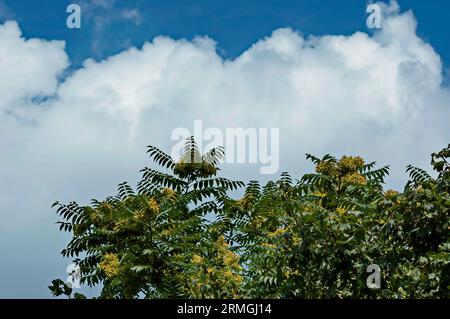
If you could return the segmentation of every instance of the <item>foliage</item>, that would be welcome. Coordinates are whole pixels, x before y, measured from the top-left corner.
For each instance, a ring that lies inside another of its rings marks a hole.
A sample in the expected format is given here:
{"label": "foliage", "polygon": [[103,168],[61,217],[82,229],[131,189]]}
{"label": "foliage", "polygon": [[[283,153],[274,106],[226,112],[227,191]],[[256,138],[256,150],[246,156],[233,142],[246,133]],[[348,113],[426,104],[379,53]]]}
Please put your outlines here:
{"label": "foliage", "polygon": [[[409,180],[402,193],[393,190],[383,191],[383,184],[390,167],[375,168],[376,162],[367,163],[360,157],[343,156],[339,159],[327,154],[322,159],[307,153],[307,158],[314,163],[316,171],[295,180],[285,172],[280,179],[261,186],[256,180],[248,183],[243,198],[236,200],[229,197],[230,191],[243,187],[243,183],[218,177],[218,164],[223,154],[222,148],[214,149],[202,156],[192,137],[186,143],[181,160],[176,163],[165,153],[153,146],[148,147],[148,154],[163,170],[144,168],[136,192],[126,183],[119,184],[118,195],[101,201],[93,200],[90,206],[80,206],[73,202],[66,205],[55,202],[62,220],[59,229],[72,232],[73,236],[62,256],[79,258],[83,282],[91,286],[102,283],[103,287],[100,298],[320,298],[448,298],[450,294],[450,196],[449,147],[432,155],[432,165],[437,174],[436,179],[421,169],[408,166]],[[381,267],[382,289],[368,289],[366,267],[375,263]],[[54,281],[51,289],[54,295],[71,295],[62,281]]]}
{"label": "foliage", "polygon": [[64,282],[60,279],[56,279],[52,281],[52,285],[48,287],[52,293],[55,297],[63,295],[67,296],[70,299],[85,299],[87,298],[83,295],[79,293],[73,293],[73,290],[69,284]]}

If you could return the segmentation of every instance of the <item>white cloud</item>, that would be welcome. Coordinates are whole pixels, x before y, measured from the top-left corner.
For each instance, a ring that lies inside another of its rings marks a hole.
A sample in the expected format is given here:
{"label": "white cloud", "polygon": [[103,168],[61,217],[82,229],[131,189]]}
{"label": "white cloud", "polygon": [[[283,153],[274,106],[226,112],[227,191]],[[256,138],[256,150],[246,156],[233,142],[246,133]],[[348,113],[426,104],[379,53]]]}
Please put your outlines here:
{"label": "white cloud", "polygon": [[[450,130],[448,126],[450,90],[441,84],[443,72],[440,58],[430,45],[416,35],[416,19],[411,12],[400,14],[391,8],[382,29],[372,36],[359,32],[349,36],[325,36],[305,38],[290,29],[279,29],[258,42],[234,60],[225,60],[217,54],[214,40],[202,36],[191,41],[159,37],[137,49],[133,48],[99,62],[87,60],[81,68],[60,83],[57,76],[69,65],[63,43],[22,38],[16,23],[10,22],[0,26],[0,195],[0,233],[12,235],[14,230],[32,229],[34,221],[54,219],[54,213],[49,207],[53,200],[75,200],[86,202],[93,197],[101,198],[114,192],[115,185],[124,180],[137,181],[139,169],[146,165],[145,145],[152,144],[171,151],[170,132],[178,126],[192,128],[194,119],[202,119],[206,125],[217,127],[279,127],[281,140],[281,168],[298,176],[307,169],[304,153],[360,154],[369,159],[393,165],[390,184],[399,187],[405,180],[404,167],[409,163],[427,167],[430,153],[439,149],[449,142]],[[236,178],[255,178],[258,167],[225,167]],[[35,101],[38,96],[49,96],[53,98]]]}
{"label": "white cloud", "polygon": [[0,26],[0,112],[3,113],[8,110],[12,112],[17,110],[17,105],[26,106],[32,103],[31,98],[50,96],[56,93],[58,82],[58,77],[68,65],[68,59],[64,50],[65,46],[64,42],[58,41],[46,41],[35,39],[27,40],[21,37],[21,32],[16,22],[9,21]]}
{"label": "white cloud", "polygon": [[[430,152],[444,145],[450,134],[445,122],[448,116],[449,89],[442,86],[442,67],[440,58],[433,48],[416,35],[416,21],[411,12],[396,14],[391,11],[381,31],[372,36],[359,32],[349,36],[326,36],[305,38],[290,29],[279,29],[256,43],[235,60],[225,60],[217,54],[214,40],[206,37],[198,37],[191,41],[158,37],[141,48],[132,48],[102,61],[87,60],[82,67],[60,83],[57,78],[68,65],[63,42],[22,38],[17,23],[9,22],[0,27],[0,61],[2,72],[0,76],[0,105],[3,127],[0,145],[15,145],[7,157],[14,166],[16,156],[26,158],[32,152],[44,154],[53,162],[51,166],[65,165],[64,160],[90,162],[91,166],[81,168],[94,170],[112,161],[111,156],[120,156],[123,146],[141,157],[147,142],[170,147],[170,131],[179,126],[191,128],[194,119],[202,119],[206,125],[218,127],[281,127],[282,168],[295,170],[303,166],[296,160],[306,152],[358,152],[387,164],[397,165],[393,183],[398,186],[404,177],[402,165],[409,162],[426,164]],[[62,183],[65,175],[60,171],[55,178]],[[79,176],[80,172],[72,170],[67,175]],[[125,164],[136,159],[119,159]],[[33,125],[23,123],[31,118]],[[35,100],[50,95],[51,99]],[[35,174],[48,174],[42,170]]]}

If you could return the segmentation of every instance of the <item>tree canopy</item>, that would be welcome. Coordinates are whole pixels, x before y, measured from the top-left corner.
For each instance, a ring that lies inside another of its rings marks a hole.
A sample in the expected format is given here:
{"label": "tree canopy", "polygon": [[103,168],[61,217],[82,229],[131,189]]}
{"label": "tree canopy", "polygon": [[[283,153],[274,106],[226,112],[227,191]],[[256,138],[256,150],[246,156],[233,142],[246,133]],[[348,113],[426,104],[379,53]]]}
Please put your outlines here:
{"label": "tree canopy", "polygon": [[[224,153],[220,147],[201,155],[194,140],[187,140],[181,160],[175,163],[170,156],[152,145],[147,148],[149,156],[159,168],[144,168],[136,191],[126,183],[119,184],[117,195],[101,201],[95,200],[89,206],[80,206],[74,202],[66,204],[56,202],[57,212],[62,219],[59,223],[60,229],[71,233],[72,237],[62,255],[73,258],[80,266],[83,283],[90,286],[103,285],[99,298],[400,298],[450,298],[450,171],[449,166],[450,146],[432,155],[431,166],[437,172],[435,179],[423,169],[408,166],[409,181],[402,192],[382,189],[390,167],[377,168],[375,162],[367,163],[359,156],[344,156],[338,159],[328,154],[321,158],[308,154],[306,158],[314,163],[315,171],[296,179],[283,172],[278,180],[261,185],[256,180],[246,184],[219,176],[219,162]],[[371,264],[379,265],[381,272],[381,289],[368,289],[366,282],[367,276],[366,267]],[[72,294],[72,289],[61,280],[54,280],[49,288],[54,295],[66,295],[73,298],[84,298],[81,294]],[[230,192],[244,187],[245,195],[239,199],[230,198]]]}

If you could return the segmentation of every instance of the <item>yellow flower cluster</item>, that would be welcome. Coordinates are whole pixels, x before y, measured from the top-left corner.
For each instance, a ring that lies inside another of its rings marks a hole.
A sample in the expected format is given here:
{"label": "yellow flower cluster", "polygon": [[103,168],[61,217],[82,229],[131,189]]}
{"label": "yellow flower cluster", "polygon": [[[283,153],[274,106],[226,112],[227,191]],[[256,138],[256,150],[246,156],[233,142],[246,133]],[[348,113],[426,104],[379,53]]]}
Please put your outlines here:
{"label": "yellow flower cluster", "polygon": [[214,165],[212,165],[208,163],[201,163],[201,165],[200,169],[203,174],[202,175],[206,177],[207,176],[215,175],[217,172],[216,166],[215,168]]}
{"label": "yellow flower cluster", "polygon": [[223,235],[219,236],[216,243],[218,244],[219,248],[220,249],[218,250],[226,248],[225,249],[229,247],[229,245],[226,241]]}
{"label": "yellow flower cluster", "polygon": [[223,259],[224,265],[229,266],[234,266],[238,263],[239,257],[238,255],[228,250],[225,250],[224,253]]}
{"label": "yellow flower cluster", "polygon": [[240,199],[236,201],[236,206],[239,208],[244,209],[244,210],[248,208],[249,204],[251,204],[252,200],[252,196],[247,194]]}
{"label": "yellow flower cluster", "polygon": [[299,245],[301,242],[301,238],[299,236],[295,235],[294,235],[292,239],[292,244],[295,246]]}
{"label": "yellow flower cluster", "polygon": [[155,198],[154,199],[153,197],[148,200],[148,206],[152,212],[156,214],[159,213],[160,209],[160,207],[158,203]]}
{"label": "yellow flower cluster", "polygon": [[329,160],[321,162],[315,168],[317,173],[319,173],[330,176],[341,176],[352,175],[353,173],[357,173],[359,169],[363,167],[365,163],[362,158],[358,156],[354,157],[350,156],[344,156],[337,162]]}
{"label": "yellow flower cluster", "polygon": [[220,286],[223,291],[226,291],[227,296],[239,297],[240,286],[243,282],[243,278],[240,274],[242,268],[239,263],[239,256],[230,250],[230,246],[227,242],[224,236],[219,236],[215,243],[214,248],[215,258],[206,260],[198,254],[193,254],[191,258],[192,264],[197,265],[193,268],[193,272],[186,273],[186,280],[191,283],[188,288],[190,294],[199,298],[212,298],[215,296],[211,289],[203,289],[207,286],[211,287],[216,286]]}
{"label": "yellow flower cluster", "polygon": [[279,228],[275,230],[276,231],[270,232],[268,233],[268,237],[270,238],[277,237],[277,236],[285,234],[288,231],[284,228]]}
{"label": "yellow flower cluster", "polygon": [[231,284],[232,285],[236,284],[239,285],[243,282],[243,278],[241,275],[234,273],[229,269],[223,270],[224,284],[229,285]]}
{"label": "yellow flower cluster", "polygon": [[243,277],[240,275],[234,275],[234,277],[233,277],[235,282],[239,285],[240,284],[243,282]]}
{"label": "yellow flower cluster", "polygon": [[90,219],[94,224],[98,222],[99,221],[99,217],[96,211],[97,210],[90,210],[89,217]]}
{"label": "yellow flower cluster", "polygon": [[399,193],[397,191],[390,189],[385,192],[385,197],[389,199],[390,199],[398,195]]}
{"label": "yellow flower cluster", "polygon": [[176,192],[173,190],[169,188],[163,188],[161,192],[164,197],[171,199],[175,197],[176,196]]}
{"label": "yellow flower cluster", "polygon": [[358,185],[365,185],[367,182],[364,176],[356,172],[344,176],[343,175],[342,180],[344,183]]}
{"label": "yellow flower cluster", "polygon": [[195,264],[202,264],[203,262],[203,258],[200,256],[196,254],[195,253],[192,257],[192,262]]}
{"label": "yellow flower cluster", "polygon": [[99,265],[100,269],[105,273],[107,277],[111,278],[117,276],[119,273],[119,269],[120,263],[117,255],[113,253],[108,253],[103,256],[102,260]]}
{"label": "yellow flower cluster", "polygon": [[165,237],[171,236],[173,232],[174,228],[168,228],[170,229],[166,229],[161,232],[161,235]]}
{"label": "yellow flower cluster", "polygon": [[318,192],[314,192],[314,195],[318,196],[322,198],[326,196],[328,194],[324,192],[316,191]]}
{"label": "yellow flower cluster", "polygon": [[225,275],[223,276],[229,277],[233,277],[233,274],[230,269],[225,269],[223,273]]}
{"label": "yellow flower cluster", "polygon": [[317,173],[323,174],[326,175],[333,175],[335,171],[335,165],[333,165],[333,163],[329,161],[323,161],[325,162],[321,162],[317,165],[315,169]]}
{"label": "yellow flower cluster", "polygon": [[255,218],[251,220],[251,222],[252,226],[256,228],[260,228],[267,220],[267,218],[265,217],[260,216],[256,216]]}
{"label": "yellow flower cluster", "polygon": [[175,174],[176,174],[183,177],[188,175],[194,173],[198,174],[203,177],[206,177],[217,174],[217,168],[213,165],[209,163],[205,162],[185,162],[184,160],[180,160],[175,166],[174,170]]}
{"label": "yellow flower cluster", "polygon": [[99,207],[99,209],[104,210],[111,210],[112,208],[112,207],[109,203],[103,202],[102,202]]}
{"label": "yellow flower cluster", "polygon": [[114,225],[113,230],[116,231],[126,228],[127,224],[128,226],[128,221],[125,219],[119,219],[115,221],[114,220]]}
{"label": "yellow flower cluster", "polygon": [[226,241],[224,237],[225,236],[219,236],[219,237],[216,243],[217,247],[218,257],[222,259],[224,266],[234,270],[240,270],[241,268],[240,264],[239,263],[239,255],[233,252],[229,249],[229,245]]}
{"label": "yellow flower cluster", "polygon": [[133,217],[137,220],[141,220],[145,218],[145,211],[141,209],[142,210],[140,210],[136,212],[135,212]]}
{"label": "yellow flower cluster", "polygon": [[181,159],[175,166],[175,168],[183,169],[185,167],[185,163],[183,159]]}
{"label": "yellow flower cluster", "polygon": [[347,172],[352,173],[350,172],[355,172],[362,168],[365,162],[362,158],[358,156],[354,157],[350,156],[344,156],[338,161],[338,166],[341,172],[345,173]]}

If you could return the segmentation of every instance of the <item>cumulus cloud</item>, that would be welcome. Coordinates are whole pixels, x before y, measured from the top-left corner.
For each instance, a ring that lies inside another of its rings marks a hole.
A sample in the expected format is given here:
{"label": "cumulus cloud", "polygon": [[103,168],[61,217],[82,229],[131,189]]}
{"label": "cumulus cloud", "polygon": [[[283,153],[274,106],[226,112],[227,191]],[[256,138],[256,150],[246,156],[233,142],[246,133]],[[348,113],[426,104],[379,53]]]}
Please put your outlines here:
{"label": "cumulus cloud", "polygon": [[18,111],[18,106],[23,107],[30,106],[32,110],[36,107],[31,99],[36,98],[50,96],[55,94],[58,86],[58,77],[68,65],[68,58],[64,50],[66,45],[61,41],[45,41],[37,39],[27,40],[21,37],[21,32],[16,22],[9,21],[0,26],[0,68],[1,72],[0,79],[0,112],[4,114]]}
{"label": "cumulus cloud", "polygon": [[[169,151],[174,142],[170,140],[170,133],[177,127],[193,128],[193,120],[202,119],[205,126],[222,128],[231,127],[280,127],[281,170],[287,170],[298,176],[308,168],[303,153],[359,154],[370,160],[393,165],[390,186],[400,187],[405,180],[404,169],[408,163],[427,167],[430,153],[439,149],[449,141],[450,131],[448,126],[450,89],[442,84],[443,71],[441,59],[430,45],[416,35],[417,22],[411,12],[401,13],[391,6],[387,8],[382,30],[372,35],[357,32],[349,36],[330,35],[304,37],[289,28],[275,30],[271,35],[257,42],[235,59],[226,61],[217,53],[215,41],[207,37],[197,37],[190,41],[159,37],[139,48],[132,48],[101,61],[86,60],[82,67],[63,80],[58,77],[69,64],[63,42],[22,38],[17,23],[9,22],[0,26],[0,150],[1,156],[0,183],[0,242],[14,239],[14,230],[32,229],[36,223],[49,229],[54,212],[48,208],[54,200],[75,200],[86,202],[93,197],[101,198],[114,192],[115,185],[124,180],[132,182],[138,179],[137,171],[145,165],[145,145],[153,144]],[[244,166],[226,166],[225,170],[237,178],[255,178],[259,168]],[[57,229],[41,237],[51,250]]]}
{"label": "cumulus cloud", "polygon": [[[289,28],[275,30],[270,36],[260,40],[234,60],[225,60],[217,53],[215,41],[207,37],[198,37],[190,41],[159,37],[139,48],[132,48],[98,62],[91,59],[85,61],[82,67],[62,81],[58,78],[69,64],[63,42],[23,38],[16,22],[8,22],[0,26],[0,84],[0,120],[2,124],[0,145],[12,147],[13,151],[4,160],[10,159],[13,166],[17,156],[27,157],[27,152],[45,153],[52,160],[91,161],[93,171],[105,161],[112,163],[111,155],[120,156],[123,147],[141,154],[143,144],[152,143],[170,147],[170,131],[179,126],[191,128],[195,119],[202,119],[207,127],[279,127],[281,136],[282,168],[293,169],[304,152],[357,152],[385,163],[404,164],[409,161],[424,164],[428,159],[428,153],[445,144],[450,134],[445,122],[448,117],[449,88],[442,85],[442,67],[439,55],[415,33],[417,24],[412,12],[396,13],[395,6],[387,14],[383,28],[372,36],[359,31],[349,36],[312,36],[305,38]],[[396,173],[398,185],[402,174]]]}

